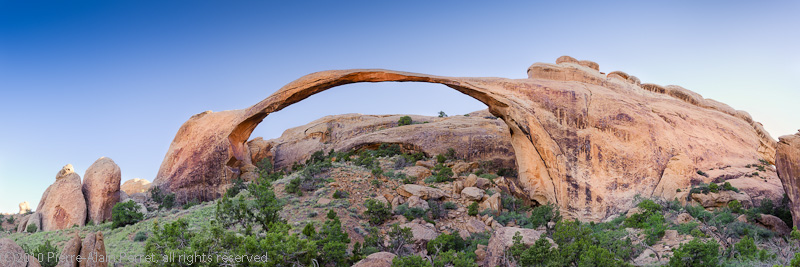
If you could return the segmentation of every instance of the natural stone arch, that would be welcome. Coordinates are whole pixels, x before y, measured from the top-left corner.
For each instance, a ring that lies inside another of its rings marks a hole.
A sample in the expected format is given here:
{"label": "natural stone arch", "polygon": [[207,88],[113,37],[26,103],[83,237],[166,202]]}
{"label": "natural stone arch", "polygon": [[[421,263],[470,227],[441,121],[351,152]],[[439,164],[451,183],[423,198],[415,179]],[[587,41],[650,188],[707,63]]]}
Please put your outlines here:
{"label": "natural stone arch", "polygon": [[631,208],[635,194],[650,198],[661,181],[669,160],[681,154],[688,158],[692,169],[709,168],[724,164],[748,164],[762,158],[774,163],[776,142],[755,122],[744,113],[695,94],[692,102],[668,92],[655,92],[642,87],[639,82],[607,77],[600,72],[596,63],[563,59],[559,65],[536,63],[528,69],[528,79],[447,77],[378,69],[337,70],[312,73],[289,83],[262,101],[246,109],[216,112],[207,111],[193,116],[180,128],[165,157],[154,183],[167,191],[178,193],[178,201],[186,201],[194,197],[204,200],[213,199],[221,195],[222,187],[239,174],[241,166],[252,163],[246,142],[257,125],[268,115],[319,92],[341,85],[364,82],[421,82],[441,84],[470,96],[487,105],[493,115],[503,120],[509,128],[520,174],[516,182],[531,201],[556,203],[566,217],[584,220],[598,220]]}

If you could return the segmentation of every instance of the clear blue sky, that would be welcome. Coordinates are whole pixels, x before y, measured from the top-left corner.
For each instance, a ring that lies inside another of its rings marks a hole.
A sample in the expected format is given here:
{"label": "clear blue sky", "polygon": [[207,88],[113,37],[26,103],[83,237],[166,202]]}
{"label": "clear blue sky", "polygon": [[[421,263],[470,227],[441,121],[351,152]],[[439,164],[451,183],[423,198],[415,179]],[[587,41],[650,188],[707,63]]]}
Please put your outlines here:
{"label": "clear blue sky", "polygon": [[[679,85],[751,113],[776,138],[800,129],[800,88],[796,80],[800,73],[800,5],[795,1],[694,1],[638,2],[588,1],[528,1],[512,3],[501,1],[366,1],[360,2],[240,1],[0,1],[0,212],[16,212],[18,202],[29,201],[34,208],[62,165],[72,163],[81,176],[90,164],[103,155],[114,159],[122,169],[123,180],[138,178],[152,180],[178,127],[192,115],[207,110],[240,109],[256,103],[285,84],[305,74],[327,69],[382,68],[455,76],[490,76],[525,78],[527,66],[535,62],[552,62],[561,55],[597,61],[603,71],[621,70],[637,76],[644,82]],[[301,125],[325,115],[357,112],[368,114],[405,113],[435,115],[440,109],[450,114],[463,114],[486,106],[445,87],[432,84],[352,84],[317,95],[268,117],[252,136],[277,137],[286,128]]]}

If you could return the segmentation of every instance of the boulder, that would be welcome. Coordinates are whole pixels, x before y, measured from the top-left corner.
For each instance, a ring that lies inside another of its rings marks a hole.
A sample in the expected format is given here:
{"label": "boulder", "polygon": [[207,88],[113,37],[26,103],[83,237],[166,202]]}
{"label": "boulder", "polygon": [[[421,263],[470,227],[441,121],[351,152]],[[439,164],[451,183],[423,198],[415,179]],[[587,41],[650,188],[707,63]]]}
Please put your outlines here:
{"label": "boulder", "polygon": [[478,201],[482,199],[484,195],[484,190],[474,187],[465,187],[461,192],[461,196],[467,199],[468,200],[474,201]]}
{"label": "boulder", "polygon": [[694,219],[690,214],[686,213],[680,213],[675,220],[675,223],[678,224],[682,224],[690,222],[694,220]]}
{"label": "boulder", "polygon": [[419,166],[411,166],[411,167],[404,168],[403,173],[410,177],[414,177],[418,179],[423,179],[428,177],[432,175],[432,174],[431,170],[425,167]]}
{"label": "boulder", "polygon": [[436,238],[439,235],[434,227],[417,223],[412,222],[399,225],[402,228],[410,228],[413,235],[413,239],[418,242],[422,241],[426,242]]}
{"label": "boulder", "polygon": [[474,187],[476,186],[478,177],[474,174],[471,174],[467,176],[467,177],[464,181],[464,187]]}
{"label": "boulder", "polygon": [[19,203],[19,214],[25,214],[29,212],[31,212],[31,208],[29,203],[27,201]]}
{"label": "boulder", "polygon": [[758,223],[768,229],[781,235],[790,235],[791,230],[784,221],[777,217],[772,215],[765,214],[761,214],[757,219]]}
{"label": "boulder", "polygon": [[118,165],[112,159],[105,157],[101,157],[92,164],[85,172],[82,188],[82,192],[86,200],[88,219],[96,224],[99,224],[111,219],[111,214],[113,206],[120,201],[120,191],[121,171]]}
{"label": "boulder", "polygon": [[409,208],[419,208],[426,211],[430,208],[428,202],[421,199],[420,197],[416,196],[412,196],[408,198],[407,203]]}
{"label": "boulder", "polygon": [[473,218],[471,218],[467,220],[466,225],[466,230],[470,233],[481,233],[486,231],[490,229],[489,228],[483,221]]}
{"label": "boulder", "polygon": [[395,254],[388,252],[379,252],[371,254],[353,265],[353,267],[391,267],[392,261],[396,256]]}
{"label": "boulder", "polygon": [[80,237],[76,231],[71,239],[67,241],[59,257],[59,261],[56,267],[79,267],[79,264],[77,260],[78,256],[80,256],[82,242]]}
{"label": "boulder", "polygon": [[428,187],[414,184],[405,184],[395,189],[399,194],[405,197],[417,196],[425,200],[432,199],[440,199],[446,195],[445,191],[441,190],[442,189]]}
{"label": "boulder", "polygon": [[2,238],[0,241],[0,256],[0,265],[10,267],[25,267],[28,265],[24,259],[28,259],[28,257],[23,249],[12,240],[7,238]]}
{"label": "boulder", "polygon": [[495,193],[495,194],[482,201],[479,205],[480,209],[483,210],[491,210],[496,211],[498,212],[502,210],[501,194],[499,193]]}
{"label": "boulder", "polygon": [[459,175],[459,174],[471,172],[478,167],[478,163],[476,162],[466,163],[468,162],[459,161],[452,166],[452,170],[455,175]]}
{"label": "boulder", "polygon": [[[546,232],[545,230],[540,230],[528,229],[513,227],[499,227],[493,234],[489,241],[487,248],[485,259],[482,266],[500,266],[507,250],[512,246],[514,241],[513,238],[518,231],[522,237],[521,243],[528,245],[532,245],[539,239],[542,234]],[[554,242],[548,239],[551,243],[555,246]]]}
{"label": "boulder", "polygon": [[800,225],[800,132],[793,135],[780,136],[777,148],[776,163],[777,172],[789,201],[789,205],[794,225]]}
{"label": "boulder", "polygon": [[104,242],[104,238],[102,232],[95,233],[88,233],[81,243],[80,253],[82,260],[79,264],[80,267],[108,267],[108,261],[105,249]]}
{"label": "boulder", "polygon": [[[247,142],[253,130],[266,116],[317,93],[340,85],[364,82],[425,82],[442,84],[476,99],[487,105],[491,114],[499,120],[491,118],[475,123],[485,123],[485,127],[472,125],[462,134],[455,132],[461,122],[467,123],[469,117],[432,118],[431,123],[395,127],[399,116],[389,118],[386,124],[361,127],[342,119],[332,120],[325,118],[287,134],[296,140],[297,151],[317,151],[320,147],[335,146],[344,149],[387,142],[403,144],[409,149],[426,151],[435,149],[415,148],[415,144],[440,145],[461,149],[457,154],[473,157],[513,152],[518,168],[519,184],[533,202],[557,204],[564,218],[597,221],[633,207],[635,196],[651,197],[671,158],[683,152],[699,171],[726,165],[742,165],[762,159],[775,163],[777,142],[748,114],[680,87],[641,84],[639,80],[622,72],[607,76],[596,70],[597,64],[565,62],[558,64],[536,63],[527,68],[527,79],[452,77],[374,69],[332,70],[308,74],[286,85],[262,101],[244,109],[202,113],[192,116],[180,127],[165,156],[154,183],[168,192],[174,192],[188,200],[197,195],[201,201],[220,197],[223,188],[239,171],[240,167],[252,162]],[[500,143],[496,130],[486,130],[484,134],[475,135],[475,129],[492,129],[500,129],[502,137],[509,133],[512,150],[505,146],[493,146]],[[358,138],[350,138],[338,127],[346,127],[369,133]],[[430,125],[439,122],[449,124],[441,134],[429,134]],[[288,157],[281,161],[276,154],[275,165],[292,164],[298,156]],[[472,147],[479,141],[484,143],[474,154]],[[416,143],[409,141],[416,138],[434,141]],[[353,121],[358,122],[363,115],[357,115]],[[341,135],[348,141],[338,142]],[[287,154],[301,155],[308,152]]]}
{"label": "boulder", "polygon": [[152,185],[150,181],[143,179],[137,178],[125,181],[121,186],[120,189],[129,195],[132,195],[138,193],[143,193],[147,192],[151,189]]}
{"label": "boulder", "polygon": [[85,199],[82,190],[81,179],[79,175],[74,172],[72,165],[65,165],[59,172],[56,177],[56,181],[46,189],[36,209],[37,213],[41,213],[42,229],[44,231],[60,230],[72,227],[73,225],[84,226],[86,221],[87,212]]}
{"label": "boulder", "polygon": [[28,227],[28,225],[36,225],[36,230],[37,232],[42,231],[42,218],[41,213],[37,212],[34,213],[22,219],[24,220],[21,220],[20,225],[17,230],[19,231],[17,232],[26,232]]}
{"label": "boulder", "polygon": [[452,187],[452,191],[451,195],[454,196],[459,196],[464,188],[463,183],[463,181],[454,181]]}
{"label": "boulder", "polygon": [[492,184],[490,180],[485,178],[480,178],[480,177],[476,179],[475,187],[482,189],[488,189]]}
{"label": "boulder", "polygon": [[742,192],[737,193],[733,191],[720,191],[716,193],[710,192],[706,194],[700,193],[694,193],[690,195],[692,199],[697,202],[704,207],[708,208],[712,208],[725,207],[730,201],[737,200],[745,207],[752,207],[752,202],[749,196]]}

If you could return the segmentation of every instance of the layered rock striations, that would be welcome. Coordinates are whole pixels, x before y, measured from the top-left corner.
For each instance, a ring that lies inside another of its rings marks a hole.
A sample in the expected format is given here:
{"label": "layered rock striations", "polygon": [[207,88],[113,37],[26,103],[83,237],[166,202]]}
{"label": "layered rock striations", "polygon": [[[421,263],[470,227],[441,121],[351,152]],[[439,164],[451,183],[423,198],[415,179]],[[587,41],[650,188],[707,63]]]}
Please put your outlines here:
{"label": "layered rock striations", "polygon": [[392,143],[397,144],[409,151],[419,151],[431,156],[445,153],[451,148],[455,150],[457,156],[468,161],[490,160],[500,167],[515,168],[514,153],[510,141],[510,134],[505,123],[484,110],[471,113],[466,116],[454,116],[443,118],[411,115],[413,125],[398,126],[398,121],[403,115],[372,115],[350,114],[327,116],[305,125],[286,130],[280,138],[265,140],[257,138],[248,142],[252,162],[256,163],[265,158],[272,159],[276,168],[286,168],[297,162],[303,162],[313,153],[320,150],[348,151],[354,149],[377,147],[380,143]]}
{"label": "layered rock striations", "polygon": [[672,157],[686,157],[690,169],[705,169],[726,165],[745,165],[761,159],[771,162],[775,161],[776,142],[747,114],[679,87],[643,84],[635,77],[617,71],[604,76],[596,63],[563,57],[554,64],[537,63],[528,68],[528,79],[448,77],[377,69],[339,70],[312,73],[290,83],[260,102],[246,109],[215,112],[208,111],[193,116],[180,128],[163,161],[154,184],[179,195],[209,199],[218,197],[224,185],[242,173],[241,169],[253,164],[247,141],[255,127],[268,115],[319,92],[341,85],[362,82],[422,82],[442,84],[472,97],[487,105],[491,114],[503,120],[510,132],[519,172],[518,182],[527,198],[540,203],[556,203],[566,217],[584,220],[598,220],[631,208],[634,195],[652,196]]}

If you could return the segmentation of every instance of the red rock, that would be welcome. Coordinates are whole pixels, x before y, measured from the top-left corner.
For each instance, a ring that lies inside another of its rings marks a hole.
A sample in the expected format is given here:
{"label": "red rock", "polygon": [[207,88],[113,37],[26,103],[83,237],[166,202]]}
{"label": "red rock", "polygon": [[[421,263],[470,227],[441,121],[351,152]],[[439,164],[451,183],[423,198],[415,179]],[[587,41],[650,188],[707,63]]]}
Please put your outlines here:
{"label": "red rock", "polygon": [[88,219],[96,224],[99,224],[111,219],[113,205],[119,202],[120,196],[121,169],[111,158],[101,157],[90,166],[86,171],[82,187],[82,191],[86,201],[88,215]]}
{"label": "red rock", "polygon": [[794,225],[800,225],[800,132],[793,135],[781,136],[778,145],[776,159],[777,157],[776,165],[778,174],[784,189],[789,199],[789,205]]}
{"label": "red rock", "polygon": [[36,211],[37,213],[41,213],[41,227],[43,231],[61,230],[72,227],[73,225],[84,226],[86,221],[87,212],[86,207],[86,202],[82,190],[81,179],[79,175],[75,173],[72,165],[66,165],[59,172],[54,183],[48,187],[43,194]]}

